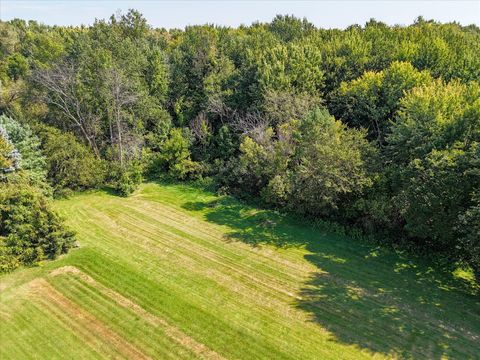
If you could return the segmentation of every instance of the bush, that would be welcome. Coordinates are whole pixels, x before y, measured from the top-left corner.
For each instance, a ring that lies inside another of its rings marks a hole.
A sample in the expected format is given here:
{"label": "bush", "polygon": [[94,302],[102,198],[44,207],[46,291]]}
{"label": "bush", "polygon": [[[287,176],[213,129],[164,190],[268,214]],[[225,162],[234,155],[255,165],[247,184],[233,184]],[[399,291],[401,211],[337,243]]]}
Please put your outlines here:
{"label": "bush", "polygon": [[152,159],[158,167],[172,176],[177,179],[194,179],[201,176],[203,168],[201,164],[192,160],[189,148],[191,144],[191,137],[188,129],[175,128],[170,131],[169,138],[161,145],[159,154]]}
{"label": "bush", "polygon": [[271,204],[277,206],[284,207],[288,205],[289,197],[292,191],[290,177],[288,173],[284,175],[277,175],[270,180],[266,187],[262,189],[261,193],[261,197],[267,204]]}
{"label": "bush", "polygon": [[0,183],[0,272],[10,271],[22,264],[30,265],[45,259],[53,259],[66,252],[74,245],[74,233],[65,228],[60,217],[52,210],[47,198],[38,190],[26,184],[10,183]]}
{"label": "bush", "polygon": [[105,165],[103,161],[95,157],[88,147],[78,141],[74,135],[70,133],[64,133],[55,128],[43,125],[38,128],[38,133],[41,139],[43,150],[47,160],[48,178],[56,193],[61,193],[67,189],[74,190],[79,190],[98,187],[104,183],[105,175]]}
{"label": "bush", "polygon": [[125,168],[117,170],[117,178],[114,182],[114,186],[117,191],[123,196],[128,196],[134,192],[139,186],[143,180],[142,171],[142,167],[140,163],[136,161],[132,161],[134,162],[129,163]]}

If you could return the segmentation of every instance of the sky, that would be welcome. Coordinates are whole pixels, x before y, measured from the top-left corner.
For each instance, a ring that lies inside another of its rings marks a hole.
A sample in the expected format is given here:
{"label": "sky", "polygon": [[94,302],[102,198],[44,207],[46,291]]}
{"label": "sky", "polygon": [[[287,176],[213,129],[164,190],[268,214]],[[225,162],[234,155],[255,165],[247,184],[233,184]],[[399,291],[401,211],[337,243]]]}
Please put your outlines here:
{"label": "sky", "polygon": [[397,24],[406,25],[410,24],[420,15],[427,19],[431,19],[442,22],[456,21],[463,25],[475,24],[480,26],[480,0],[459,1],[417,0],[373,0],[369,1],[359,0],[275,1],[271,0],[257,1],[250,0],[236,1],[205,1],[201,0],[179,1],[125,1],[103,0],[92,1],[64,0],[0,0],[0,19],[4,21],[16,18],[32,20],[51,25],[88,25],[93,23],[96,18],[100,19],[107,18],[119,10],[125,12],[131,7],[140,11],[152,26],[168,28],[183,28],[188,25],[207,23],[228,26],[248,25],[255,21],[266,22],[271,21],[276,14],[284,14],[294,15],[301,18],[305,17],[316,26],[326,28],[344,28],[352,24],[363,24],[372,18],[393,25]]}

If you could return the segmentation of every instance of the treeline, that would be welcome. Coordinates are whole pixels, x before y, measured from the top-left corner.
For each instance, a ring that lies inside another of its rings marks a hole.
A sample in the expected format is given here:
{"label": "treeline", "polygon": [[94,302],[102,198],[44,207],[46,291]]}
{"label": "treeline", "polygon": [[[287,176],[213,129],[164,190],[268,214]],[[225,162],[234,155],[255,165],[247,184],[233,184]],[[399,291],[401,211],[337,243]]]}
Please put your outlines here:
{"label": "treeline", "polygon": [[44,162],[45,181],[55,194],[110,184],[125,196],[133,192],[144,177],[170,176],[179,179],[211,178],[222,192],[261,199],[266,205],[309,216],[339,222],[424,253],[470,266],[480,279],[480,28],[438,23],[419,18],[410,27],[391,26],[372,20],[363,26],[354,25],[344,30],[322,30],[305,20],[279,15],[270,23],[259,23],[234,29],[214,26],[191,26],[183,30],[152,29],[139,12],[133,11],[99,21],[88,27],[54,27],[18,20],[0,23],[0,74],[1,84],[0,111],[36,135]]}

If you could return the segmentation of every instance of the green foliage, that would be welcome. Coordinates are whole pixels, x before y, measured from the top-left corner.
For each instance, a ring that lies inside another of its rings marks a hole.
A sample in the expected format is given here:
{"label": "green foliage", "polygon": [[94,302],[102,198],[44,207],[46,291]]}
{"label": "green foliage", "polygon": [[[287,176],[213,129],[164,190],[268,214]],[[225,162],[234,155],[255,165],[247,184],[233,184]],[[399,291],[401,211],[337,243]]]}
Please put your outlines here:
{"label": "green foliage", "polygon": [[386,69],[380,72],[366,72],[359,78],[346,83],[342,83],[337,91],[331,95],[332,97],[331,108],[333,113],[347,124],[357,127],[362,127],[368,129],[370,139],[379,141],[383,145],[385,136],[388,133],[393,116],[398,108],[400,100],[406,92],[415,87],[430,83],[433,80],[427,71],[419,72],[409,63],[394,62]]}
{"label": "green foliage", "polygon": [[15,28],[8,23],[1,21],[0,24],[0,36],[2,40],[0,43],[0,57],[3,58],[15,52],[19,42],[19,35]]}
{"label": "green foliage", "polygon": [[37,136],[33,133],[28,125],[20,123],[4,115],[0,115],[0,128],[4,129],[8,135],[9,139],[21,155],[21,157],[18,162],[18,167],[25,171],[30,184],[39,187],[46,189],[47,185],[46,180],[47,171],[46,166],[46,160],[40,149],[41,144]]}
{"label": "green foliage", "polygon": [[53,62],[60,58],[64,50],[64,41],[60,33],[51,29],[46,28],[39,31],[33,27],[27,30],[22,41],[22,53],[32,60],[35,65],[42,67],[48,66]]}
{"label": "green foliage", "polygon": [[352,80],[361,76],[367,68],[372,51],[372,43],[363,33],[362,28],[351,26],[344,32],[337,34],[330,32],[325,32],[314,38],[314,40],[321,52],[323,61],[321,67],[325,75],[325,92],[329,93],[338,88],[342,82]]}
{"label": "green foliage", "polygon": [[24,184],[12,183],[0,183],[0,272],[10,271],[22,264],[30,265],[46,259],[53,259],[66,252],[74,245],[74,234],[64,228],[61,218],[53,211],[47,199],[36,189]]}
{"label": "green foliage", "polygon": [[28,63],[25,57],[18,53],[15,53],[8,57],[6,61],[6,72],[9,77],[14,81],[26,76],[28,69]]}
{"label": "green foliage", "polygon": [[316,49],[313,44],[307,43],[294,43],[287,45],[277,45],[276,47],[265,49],[264,53],[255,59],[256,62],[260,93],[263,95],[270,91],[290,91],[315,95],[319,94],[323,90],[324,84],[324,75],[321,69],[322,58],[320,53]]}
{"label": "green foliage", "polygon": [[366,141],[364,132],[348,128],[339,121],[334,119],[326,110],[317,110],[300,122],[297,150],[295,154],[295,166],[292,171],[292,207],[298,211],[314,214],[326,214],[337,207],[342,196],[349,194],[361,194],[363,189],[371,185],[372,181],[369,174],[368,164],[369,158],[374,154],[373,147]]}
{"label": "green foliage", "polygon": [[316,95],[312,95],[305,93],[296,94],[291,92],[268,91],[265,96],[262,110],[263,110],[271,125],[276,126],[296,120],[302,119],[309,113],[321,106],[322,100]]}
{"label": "green foliage", "polygon": [[293,16],[287,15],[277,15],[268,26],[269,31],[270,31],[280,38],[284,42],[290,42],[301,38],[309,35],[315,30],[315,26],[304,18],[301,20]]}
{"label": "green foliage", "polygon": [[241,155],[228,183],[241,189],[241,192],[256,195],[260,194],[267,203],[284,206],[292,210],[313,215],[325,215],[337,208],[342,197],[348,194],[359,194],[372,183],[369,173],[368,164],[374,153],[373,149],[365,139],[365,132],[348,128],[330,115],[326,109],[317,109],[300,121],[287,123],[277,129],[276,135],[271,127],[262,132],[255,134],[255,140],[248,136],[244,138],[240,146]]}
{"label": "green foliage", "polygon": [[15,149],[9,140],[8,136],[6,132],[3,127],[0,127],[0,170],[3,174],[13,168],[15,164],[14,161],[13,153]]}
{"label": "green foliage", "polygon": [[446,83],[439,81],[427,85],[416,88],[401,101],[400,108],[397,117],[396,125],[388,139],[390,153],[393,160],[400,165],[413,159],[425,157],[434,149],[440,150],[450,148],[457,144],[464,149],[472,141],[478,141],[480,134],[480,86],[475,83],[464,85],[457,82]]}
{"label": "green foliage", "polygon": [[[184,30],[152,29],[139,11],[131,10],[85,27],[52,27],[19,19],[0,23],[0,112],[21,120],[21,125],[1,116],[7,135],[0,137],[2,167],[12,174],[7,177],[39,187],[46,175],[56,192],[89,188],[108,182],[126,196],[138,187],[143,170],[152,177],[164,173],[181,180],[209,175],[217,179],[222,189],[241,196],[254,196],[273,206],[337,221],[390,237],[393,241],[426,251],[439,250],[444,257],[474,264],[470,246],[462,245],[477,230],[462,223],[472,218],[476,202],[479,134],[480,29],[476,26],[465,27],[455,23],[443,24],[418,18],[411,26],[390,26],[372,19],[363,26],[353,25],[344,30],[316,28],[305,19],[279,15],[271,22],[231,28],[209,25],[188,27]],[[27,125],[38,124],[42,153]],[[333,116],[315,109],[325,106]]]}
{"label": "green foliage", "polygon": [[184,126],[206,108],[209,98],[213,96],[224,96],[226,83],[233,70],[233,62],[223,55],[218,46],[219,32],[209,26],[193,26],[186,29],[173,49],[171,57],[172,65],[172,79],[171,88],[178,126]]}
{"label": "green foliage", "polygon": [[163,167],[168,173],[170,175],[178,179],[194,178],[201,174],[201,168],[200,164],[191,160],[190,150],[189,150],[191,142],[191,134],[187,128],[175,128],[170,131],[169,138],[161,145],[160,152],[158,156],[159,165]]}
{"label": "green foliage", "polygon": [[163,103],[167,101],[169,85],[169,72],[166,61],[165,55],[157,49],[151,51],[147,58],[148,64],[146,74],[146,79],[148,86],[150,95],[154,97],[159,101]]}
{"label": "green foliage", "polygon": [[427,242],[432,242],[429,247],[443,250],[450,249],[453,245],[452,241],[455,237],[454,230],[459,214],[463,212],[470,202],[470,193],[475,180],[466,174],[469,165],[467,160],[470,154],[457,149],[439,151],[434,149],[425,159],[414,159],[406,167],[401,169],[398,180],[402,182],[401,190],[397,196],[395,202],[406,222],[405,229],[411,237],[422,239]]}
{"label": "green foliage", "polygon": [[392,162],[391,182],[397,194],[395,203],[405,220],[404,228],[409,236],[422,239],[429,247],[453,253],[458,244],[454,230],[459,217],[473,204],[472,193],[480,184],[479,170],[480,132],[480,89],[478,84],[461,85],[457,81],[446,84],[440,81],[413,90],[402,100],[396,123],[388,140],[387,153]]}
{"label": "green foliage", "polygon": [[480,283],[480,197],[478,191],[477,193],[472,206],[467,209],[464,213],[460,214],[458,223],[456,230],[459,235],[459,243],[457,251],[466,263],[470,265],[474,271],[477,283]]}
{"label": "green foliage", "polygon": [[102,185],[105,177],[105,166],[102,160],[96,158],[92,152],[84,145],[77,140],[73,134],[69,133],[64,133],[57,129],[46,126],[42,126],[38,128],[38,133],[42,143],[42,149],[46,158],[48,171],[47,178],[56,192],[60,193],[65,190],[78,190],[96,187]]}
{"label": "green foliage", "polygon": [[215,137],[216,153],[216,157],[224,160],[228,159],[232,157],[236,150],[235,141],[232,133],[228,125],[223,125],[218,131],[217,135]]}
{"label": "green foliage", "polygon": [[[74,239],[73,233],[65,229],[62,221],[55,212],[53,212],[46,196],[51,191],[46,182],[46,166],[45,159],[39,150],[40,142],[27,125],[23,125],[3,115],[0,118],[0,272],[10,271],[23,264],[30,265],[45,259],[53,259],[65,252],[73,245]],[[7,173],[6,177],[1,173]]]}
{"label": "green foliage", "polygon": [[269,127],[262,136],[264,141],[262,143],[255,141],[249,136],[245,137],[240,145],[240,150],[241,154],[239,158],[238,165],[233,174],[233,177],[236,183],[236,187],[240,187],[241,191],[245,191],[254,195],[258,195],[268,182],[269,178],[273,175],[273,163],[272,161],[274,156],[272,150],[274,145],[272,141],[273,130]]}
{"label": "green foliage", "polygon": [[171,116],[165,109],[157,108],[150,115],[148,122],[145,126],[149,130],[144,134],[145,146],[154,151],[158,151],[161,143],[166,139],[171,128]]}
{"label": "green foliage", "polygon": [[119,168],[113,171],[116,175],[113,181],[114,188],[123,196],[128,196],[134,192],[139,186],[143,180],[143,168],[140,162],[136,161],[132,161],[123,167],[124,168]]}

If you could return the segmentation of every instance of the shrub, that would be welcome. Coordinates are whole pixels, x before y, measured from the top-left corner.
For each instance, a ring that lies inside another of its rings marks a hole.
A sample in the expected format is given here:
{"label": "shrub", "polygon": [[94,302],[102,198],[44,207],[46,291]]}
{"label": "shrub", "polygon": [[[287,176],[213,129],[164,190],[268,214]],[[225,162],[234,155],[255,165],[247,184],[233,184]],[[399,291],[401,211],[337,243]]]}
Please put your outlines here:
{"label": "shrub", "polygon": [[56,193],[60,193],[66,189],[75,190],[79,190],[97,187],[104,183],[105,175],[105,165],[103,161],[95,157],[88,147],[78,141],[74,135],[70,133],[64,133],[55,128],[42,125],[38,130],[42,143],[42,147],[47,160],[48,178]]}
{"label": "shrub", "polygon": [[160,146],[160,152],[156,158],[157,164],[172,176],[178,179],[197,178],[202,174],[202,168],[201,164],[192,160],[190,152],[191,137],[188,129],[175,128],[170,131],[169,138]]}
{"label": "shrub", "polygon": [[139,161],[133,161],[128,164],[122,169],[117,169],[117,177],[114,181],[114,186],[117,191],[123,196],[128,196],[134,192],[139,186],[143,180],[142,171],[142,167]]}
{"label": "shrub", "polygon": [[66,252],[74,245],[74,233],[68,230],[63,226],[62,219],[52,210],[47,198],[37,189],[26,184],[10,183],[0,183],[0,271],[10,271],[22,264],[30,265],[45,259],[53,259]]}

